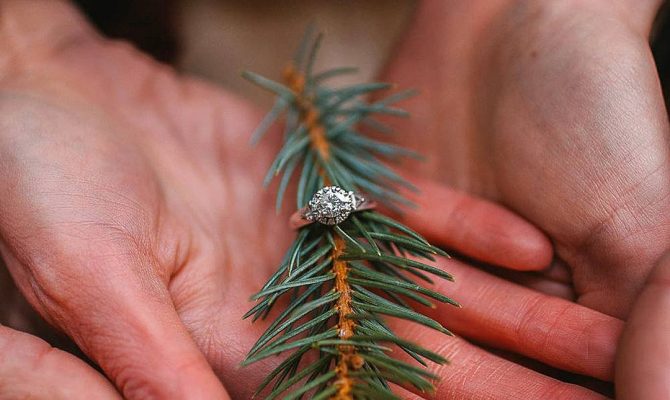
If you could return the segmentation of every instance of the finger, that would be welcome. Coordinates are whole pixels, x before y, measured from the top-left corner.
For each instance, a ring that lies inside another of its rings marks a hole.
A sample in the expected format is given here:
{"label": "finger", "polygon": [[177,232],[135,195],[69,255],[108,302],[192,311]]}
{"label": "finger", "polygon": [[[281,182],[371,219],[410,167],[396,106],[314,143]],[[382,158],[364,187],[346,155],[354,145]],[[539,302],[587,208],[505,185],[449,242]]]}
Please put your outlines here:
{"label": "finger", "polygon": [[519,284],[537,291],[548,295],[562,298],[567,300],[574,301],[577,297],[572,285],[551,279],[546,273],[546,271],[518,271],[482,266],[480,268],[493,275]]}
{"label": "finger", "polygon": [[638,299],[626,324],[620,344],[620,350],[617,361],[616,386],[618,398],[625,400],[634,400],[639,399],[658,400],[670,398],[670,332],[670,255],[666,255],[651,273],[646,285]]}
{"label": "finger", "polygon": [[558,368],[608,381],[613,380],[613,369],[616,346],[623,324],[620,320],[565,300],[540,293],[494,276],[455,260],[443,260],[442,265],[457,278],[455,283],[445,282],[436,282],[436,289],[453,297],[461,303],[463,309],[452,309],[445,307],[427,309],[427,313],[457,333],[474,340],[527,356]]}
{"label": "finger", "polygon": [[577,295],[573,286],[571,278],[571,273],[566,264],[555,257],[550,266],[543,270],[539,271],[519,271],[515,270],[498,268],[487,265],[478,265],[479,268],[491,274],[522,285],[542,293],[572,301],[576,301]]}
{"label": "finger", "polygon": [[539,274],[519,272],[515,275],[507,278],[512,281],[541,293],[571,301],[576,300],[576,295],[572,286],[551,280]]}
{"label": "finger", "polygon": [[568,400],[602,400],[606,397],[582,387],[556,380],[491,354],[458,337],[446,337],[442,334],[419,325],[396,322],[393,327],[405,337],[414,338],[421,345],[449,359],[451,363],[440,366],[432,366],[431,370],[441,379],[436,383],[436,393],[431,399],[477,399],[516,400],[520,399],[531,400],[537,399]]}
{"label": "finger", "polygon": [[[19,286],[32,304],[42,311],[47,318],[70,335],[84,352],[98,363],[127,399],[185,399],[189,398],[228,399],[227,394],[180,320],[172,304],[166,286],[145,266],[153,264],[149,259],[138,256],[142,250],[110,246],[105,254],[89,254],[84,262],[81,255],[68,254],[57,261],[42,254],[45,265],[32,265],[28,268],[17,260],[11,252],[3,251],[8,266]],[[59,266],[57,276],[51,276],[55,264]]]}
{"label": "finger", "polygon": [[416,209],[408,209],[401,217],[402,221],[438,244],[446,246],[481,261],[518,270],[539,270],[547,267],[550,263],[552,255],[551,243],[544,234],[523,219],[504,208],[489,202],[449,188],[433,181],[412,177],[420,190],[420,195],[407,193],[408,197],[417,205]]}
{"label": "finger", "polygon": [[567,284],[572,284],[572,273],[568,265],[562,260],[558,258],[554,258],[550,266],[546,269],[540,272],[544,276],[548,279],[557,282]]}
{"label": "finger", "polygon": [[2,399],[71,400],[82,399],[121,400],[120,396],[111,383],[100,374],[81,360],[70,354],[54,348],[39,338],[1,326],[0,327],[0,391]]}

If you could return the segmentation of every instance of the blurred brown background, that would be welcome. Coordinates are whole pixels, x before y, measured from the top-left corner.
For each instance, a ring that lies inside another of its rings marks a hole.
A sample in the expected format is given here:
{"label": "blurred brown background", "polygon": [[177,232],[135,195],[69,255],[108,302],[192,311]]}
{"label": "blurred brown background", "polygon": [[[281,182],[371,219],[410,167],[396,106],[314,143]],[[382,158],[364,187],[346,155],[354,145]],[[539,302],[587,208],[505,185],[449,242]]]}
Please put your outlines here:
{"label": "blurred brown background", "polygon": [[[268,76],[278,76],[278,65],[288,58],[307,24],[313,20],[327,36],[319,61],[321,65],[338,65],[342,61],[361,67],[361,75],[353,79],[365,80],[374,76],[387,57],[397,37],[403,30],[413,11],[416,0],[362,0],[356,1],[334,0],[117,0],[113,2],[102,2],[98,0],[76,0],[80,7],[100,29],[109,36],[129,40],[158,59],[177,66],[182,70],[214,81],[261,104],[272,101],[239,78],[240,70],[249,68]],[[652,46],[667,101],[670,97],[670,5],[666,2],[659,14],[652,38]]]}
{"label": "blurred brown background", "polygon": [[398,34],[402,32],[414,8],[414,0],[377,0],[355,1],[333,0],[293,0],[281,1],[259,0],[234,1],[214,0],[119,0],[112,2],[102,2],[95,0],[78,0],[79,5],[104,33],[110,36],[129,40],[161,61],[172,63],[182,70],[216,82],[261,104],[271,102],[270,97],[238,77],[241,70],[250,69],[271,77],[277,76],[285,60],[289,60],[307,25],[313,21],[326,36],[316,67],[339,65],[343,62],[360,67],[361,74],[348,80],[367,80],[373,77],[385,60]]}

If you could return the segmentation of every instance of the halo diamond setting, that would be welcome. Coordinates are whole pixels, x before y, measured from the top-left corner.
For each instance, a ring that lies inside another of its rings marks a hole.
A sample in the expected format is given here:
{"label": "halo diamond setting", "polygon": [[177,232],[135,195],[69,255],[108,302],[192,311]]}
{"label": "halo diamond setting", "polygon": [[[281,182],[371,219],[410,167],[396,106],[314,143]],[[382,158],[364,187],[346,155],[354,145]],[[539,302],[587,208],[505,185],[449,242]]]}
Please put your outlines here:
{"label": "halo diamond setting", "polygon": [[309,202],[305,212],[304,217],[310,221],[314,222],[318,222],[325,225],[336,225],[346,220],[351,213],[365,200],[362,197],[358,196],[352,191],[347,191],[337,186],[326,186],[317,191]]}

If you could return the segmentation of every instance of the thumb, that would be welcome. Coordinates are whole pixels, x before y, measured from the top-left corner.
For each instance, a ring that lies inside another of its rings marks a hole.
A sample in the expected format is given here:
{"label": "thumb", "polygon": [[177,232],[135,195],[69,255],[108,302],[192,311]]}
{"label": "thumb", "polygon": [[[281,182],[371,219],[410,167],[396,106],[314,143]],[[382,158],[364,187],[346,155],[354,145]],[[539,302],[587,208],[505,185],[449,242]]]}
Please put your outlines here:
{"label": "thumb", "polygon": [[147,257],[137,256],[138,249],[115,249],[110,252],[118,256],[86,256],[86,260],[76,254],[49,256],[38,261],[27,258],[20,260],[4,247],[3,252],[9,269],[17,283],[28,299],[47,319],[70,335],[85,353],[97,362],[126,399],[229,399],[227,393],[187,331],[174,308],[167,288],[159,278]]}
{"label": "thumb", "polygon": [[121,400],[120,396],[109,382],[100,374],[81,360],[70,354],[54,348],[42,340],[28,334],[16,331],[6,327],[0,326],[0,361],[0,397],[4,399],[67,400],[85,399],[112,400]]}
{"label": "thumb", "polygon": [[617,358],[615,382],[618,399],[627,400],[643,399],[648,400],[664,400],[670,398],[670,332],[670,253],[667,253],[652,271],[642,292],[635,304],[625,327],[619,346],[619,353]]}

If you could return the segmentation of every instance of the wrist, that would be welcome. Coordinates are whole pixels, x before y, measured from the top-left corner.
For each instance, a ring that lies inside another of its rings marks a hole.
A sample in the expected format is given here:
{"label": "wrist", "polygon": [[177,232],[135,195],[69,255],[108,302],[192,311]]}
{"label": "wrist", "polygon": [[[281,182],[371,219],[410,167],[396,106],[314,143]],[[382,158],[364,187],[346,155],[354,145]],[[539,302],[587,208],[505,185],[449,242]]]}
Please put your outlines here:
{"label": "wrist", "polygon": [[468,26],[472,34],[485,30],[490,23],[495,21],[497,17],[502,16],[508,18],[521,14],[538,18],[546,17],[552,14],[565,13],[566,16],[586,11],[594,15],[600,15],[605,18],[612,17],[631,27],[632,30],[646,38],[650,35],[655,19],[665,0],[557,0],[547,1],[525,0],[493,0],[471,1],[462,2],[453,0],[437,1],[424,0],[419,5],[415,19],[430,19],[437,20],[436,16],[440,16],[445,30],[449,30],[452,34],[461,32],[454,32],[453,26]]}
{"label": "wrist", "polygon": [[0,7],[0,79],[4,78],[10,73],[20,72],[36,62],[44,59],[57,50],[66,48],[86,37],[90,37],[93,31],[79,11],[70,2],[63,0],[1,0]]}
{"label": "wrist", "polygon": [[[621,0],[623,11],[622,17],[634,25],[637,29],[639,31],[647,37],[650,35],[651,31],[661,7],[664,3],[664,0]],[[607,1],[605,2],[604,7],[608,7]]]}

